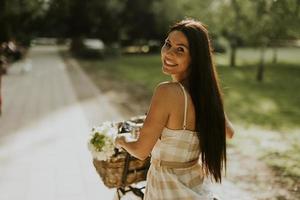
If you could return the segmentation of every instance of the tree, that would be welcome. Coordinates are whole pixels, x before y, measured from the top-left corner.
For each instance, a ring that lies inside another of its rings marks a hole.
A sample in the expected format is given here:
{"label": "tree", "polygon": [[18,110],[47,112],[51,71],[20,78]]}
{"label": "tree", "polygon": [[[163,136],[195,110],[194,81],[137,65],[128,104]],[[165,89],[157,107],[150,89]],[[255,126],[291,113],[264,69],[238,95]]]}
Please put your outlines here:
{"label": "tree", "polygon": [[236,66],[236,53],[239,46],[244,45],[248,35],[249,31],[249,23],[251,22],[251,18],[249,16],[249,12],[251,12],[251,1],[247,0],[248,1],[240,0],[230,0],[226,1],[218,0],[216,3],[217,11],[215,11],[215,23],[219,30],[218,30],[227,40],[229,44],[230,50],[230,61],[229,66],[234,67]]}
{"label": "tree", "polygon": [[258,0],[253,2],[253,19],[250,27],[252,31],[249,33],[249,37],[248,44],[259,47],[261,54],[257,72],[256,79],[261,82],[264,76],[265,62],[264,55],[266,47],[273,46],[276,41],[290,39],[295,39],[299,33],[299,29],[297,24],[297,20],[299,23],[299,1],[297,0],[278,1],[268,0]]}
{"label": "tree", "polygon": [[1,29],[0,34],[0,43],[1,43],[8,40],[9,36],[9,29],[8,24],[7,15],[6,11],[7,5],[6,1],[2,0],[4,1],[0,1],[0,25]]}
{"label": "tree", "polygon": [[46,11],[43,17],[39,22],[37,25],[36,30],[37,31],[39,36],[52,37],[58,37],[60,38],[67,37],[70,30],[69,28],[70,20],[70,0],[51,0],[45,7]]}
{"label": "tree", "polygon": [[270,33],[270,45],[273,49],[273,63],[277,63],[277,49],[276,47],[280,44],[282,40],[287,40],[296,39],[300,32],[299,28],[300,14],[299,10],[300,6],[300,1],[298,0],[277,1],[279,0],[272,2],[269,13],[271,15],[272,21],[272,30]]}
{"label": "tree", "polygon": [[218,12],[216,12],[216,23],[223,35],[228,40],[230,47],[230,66],[235,66],[236,54],[237,48],[241,45],[259,47],[261,53],[257,74],[257,80],[262,81],[263,79],[264,65],[264,54],[266,47],[271,46],[276,47],[276,43],[281,40],[291,39],[296,38],[299,33],[299,11],[300,4],[299,0],[287,0],[283,1],[277,0],[249,0],[245,1],[239,0],[229,0],[227,1],[215,0],[218,8]]}
{"label": "tree", "polygon": [[0,3],[0,21],[1,29],[0,40],[5,41],[9,40],[10,38],[14,38],[19,41],[27,44],[32,36],[32,25],[39,16],[43,10],[41,9],[42,5],[41,1],[37,0],[2,0]]}
{"label": "tree", "polygon": [[[80,48],[82,44],[82,38],[87,37],[100,38],[107,44],[111,43],[118,40],[120,33],[119,33],[122,28],[121,24],[122,20],[122,16],[121,16],[124,6],[123,0],[105,0],[101,1],[95,0],[86,1],[76,0],[51,0],[48,11],[45,17],[44,21],[47,21],[45,32],[53,36],[68,37],[72,38],[73,42],[72,42],[74,49]],[[54,30],[53,27],[57,27]]]}
{"label": "tree", "polygon": [[157,38],[157,33],[156,29],[157,25],[156,23],[155,14],[153,11],[153,6],[154,0],[143,1],[137,0],[126,0],[125,2],[121,20],[122,24],[122,32],[121,34],[122,40],[131,43],[143,41],[152,39]]}
{"label": "tree", "polygon": [[107,1],[94,1],[94,5],[89,6],[97,9],[91,9],[90,15],[90,19],[95,19],[92,22],[93,30],[92,28],[91,34],[92,36],[101,38],[107,45],[110,45],[116,42],[120,42],[121,33],[123,32],[124,27],[123,20],[125,9],[125,1],[121,0],[111,0]]}

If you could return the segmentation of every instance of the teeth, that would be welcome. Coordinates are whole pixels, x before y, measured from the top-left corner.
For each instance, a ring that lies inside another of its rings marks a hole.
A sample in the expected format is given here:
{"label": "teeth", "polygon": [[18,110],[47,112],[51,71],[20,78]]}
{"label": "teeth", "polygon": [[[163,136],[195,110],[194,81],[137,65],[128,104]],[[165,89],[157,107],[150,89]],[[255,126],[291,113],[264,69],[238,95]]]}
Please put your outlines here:
{"label": "teeth", "polygon": [[166,64],[169,65],[176,65],[176,63],[173,63],[167,60],[165,60]]}

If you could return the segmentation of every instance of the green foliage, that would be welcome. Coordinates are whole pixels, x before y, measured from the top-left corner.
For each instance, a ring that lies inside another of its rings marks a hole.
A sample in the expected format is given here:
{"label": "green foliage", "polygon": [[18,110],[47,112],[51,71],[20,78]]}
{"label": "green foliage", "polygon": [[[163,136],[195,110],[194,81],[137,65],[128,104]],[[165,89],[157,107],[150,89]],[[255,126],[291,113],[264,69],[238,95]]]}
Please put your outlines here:
{"label": "green foliage", "polygon": [[220,30],[226,33],[225,36],[233,36],[242,39],[243,43],[249,45],[259,45],[263,44],[268,45],[275,40],[294,38],[299,36],[299,25],[297,25],[297,21],[299,22],[300,18],[299,11],[299,0],[287,0],[283,1],[277,0],[245,0],[247,1],[239,0],[229,0],[219,4],[219,11],[216,13]]}
{"label": "green foliage", "polygon": [[137,40],[143,40],[141,39],[147,40],[155,38],[157,38],[156,27],[156,22],[154,16],[153,10],[152,8],[154,0],[141,1],[139,0],[127,0],[125,4],[124,9],[122,13],[122,18],[120,19],[122,23],[123,28],[122,32],[121,39],[126,40],[134,41]]}
{"label": "green foliage", "polygon": [[202,1],[196,0],[164,0],[160,1],[154,1],[153,6],[153,11],[155,15],[157,29],[161,36],[162,39],[165,35],[170,25],[174,24],[175,22],[187,17],[188,18],[194,18],[200,20],[204,23],[209,26],[211,31],[217,34],[217,28],[215,20],[216,18],[214,13],[218,11],[216,7],[216,0],[200,0]]}
{"label": "green foliage", "polygon": [[4,41],[13,38],[17,39],[17,41],[24,43],[28,43],[32,36],[32,30],[37,19],[42,15],[44,11],[43,6],[43,2],[36,0],[26,0],[28,1],[20,0],[2,0],[0,4],[0,24],[1,28],[0,37],[0,41]]}
{"label": "green foliage", "polygon": [[[70,1],[68,0],[51,0],[47,6],[47,10],[45,14],[41,20],[39,26],[35,28],[41,33],[46,36],[59,37],[65,37],[67,34],[69,21],[68,20],[71,14],[70,13]],[[43,22],[47,21],[47,23]]]}
{"label": "green foliage", "polygon": [[74,38],[83,37],[91,37],[103,39],[106,44],[112,44],[121,40],[132,41],[130,42],[153,39],[160,40],[164,38],[169,26],[175,22],[186,17],[192,17],[200,20],[209,26],[209,30],[216,35],[223,34],[227,39],[231,45],[258,45],[262,43],[269,43],[280,39],[294,39],[298,37],[300,32],[298,23],[300,18],[298,0],[233,0],[161,0],[163,1],[153,0],[148,1],[142,0],[105,0],[101,1],[95,0],[86,1],[76,0],[52,0],[48,1],[32,0],[3,0],[0,4],[0,23],[2,30],[0,34],[0,38],[7,38],[11,36],[34,35],[61,37],[70,37]]}
{"label": "green foliage", "polygon": [[169,79],[161,73],[161,64],[160,60],[157,55],[143,55],[145,56],[137,55],[130,55],[128,56],[122,56],[118,59],[106,59],[102,61],[98,61],[80,60],[81,64],[86,68],[83,68],[87,70],[93,74],[95,79],[100,78],[111,78],[116,80],[125,81],[130,80],[134,84],[139,84],[144,86],[147,91],[151,93],[153,89],[159,82],[165,79]]}
{"label": "green foliage", "polygon": [[220,71],[225,89],[225,104],[233,120],[234,120],[245,125],[257,124],[266,128],[277,129],[283,129],[291,127],[297,127],[300,122],[300,111],[297,107],[299,96],[293,92],[300,86],[300,82],[296,79],[300,74],[299,66],[288,64],[280,64],[276,65],[269,65],[267,69],[268,71],[265,75],[264,85],[256,82],[253,75],[256,71],[256,67],[252,65],[242,67],[233,71],[225,67],[219,70]]}
{"label": "green foliage", "polygon": [[91,144],[93,144],[97,151],[102,151],[102,148],[105,144],[105,136],[96,132],[93,136],[91,140]]}

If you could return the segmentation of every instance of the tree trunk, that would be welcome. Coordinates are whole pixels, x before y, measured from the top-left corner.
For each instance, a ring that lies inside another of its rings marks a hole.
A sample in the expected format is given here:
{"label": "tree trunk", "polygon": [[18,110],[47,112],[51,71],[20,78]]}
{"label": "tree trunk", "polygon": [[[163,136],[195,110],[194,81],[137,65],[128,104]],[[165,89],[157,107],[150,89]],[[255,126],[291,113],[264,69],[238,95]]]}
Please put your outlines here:
{"label": "tree trunk", "polygon": [[260,62],[258,66],[257,77],[256,76],[257,81],[262,82],[264,77],[264,58],[265,50],[265,46],[262,46],[261,49],[261,53]]}
{"label": "tree trunk", "polygon": [[230,67],[236,67],[236,49],[237,49],[235,44],[231,44],[230,47],[231,47],[230,52]]}
{"label": "tree trunk", "polygon": [[277,63],[277,47],[273,47],[273,58],[272,63],[275,64]]}
{"label": "tree trunk", "polygon": [[70,48],[71,52],[76,53],[78,53],[78,51],[82,50],[83,46],[83,37],[73,37],[71,41],[71,43]]}

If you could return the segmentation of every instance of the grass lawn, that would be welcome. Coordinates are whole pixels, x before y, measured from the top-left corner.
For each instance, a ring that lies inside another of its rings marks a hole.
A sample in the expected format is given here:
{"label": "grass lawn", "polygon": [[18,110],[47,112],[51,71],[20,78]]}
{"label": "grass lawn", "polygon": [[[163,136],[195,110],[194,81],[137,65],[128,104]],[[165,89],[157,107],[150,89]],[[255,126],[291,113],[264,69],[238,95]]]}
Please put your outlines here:
{"label": "grass lawn", "polygon": [[[300,49],[292,49],[289,54],[287,49],[279,50],[278,54],[279,64],[266,64],[264,81],[260,83],[255,80],[257,67],[254,61],[260,55],[255,51],[248,49],[243,49],[238,52],[239,58],[237,61],[239,67],[235,68],[231,68],[224,64],[225,55],[216,55],[216,61],[221,82],[223,89],[224,95],[225,108],[228,114],[233,121],[246,126],[251,126],[255,125],[270,129],[281,130],[299,127],[300,123],[300,92],[298,92],[300,87],[300,59],[296,53],[300,53]],[[162,81],[170,80],[168,76],[161,74],[161,64],[159,55],[129,55],[116,59],[109,59],[101,61],[93,60],[82,60],[80,61],[83,68],[94,75],[96,79],[106,77],[129,82],[132,84],[142,85],[151,94],[156,85]],[[281,54],[294,56],[293,60],[290,64],[283,60]],[[267,51],[267,60],[270,60],[271,53]],[[297,65],[296,61],[296,57],[299,61]]]}
{"label": "grass lawn", "polygon": [[[263,83],[255,80],[259,56],[259,52],[252,49],[240,49],[237,53],[237,62],[238,66],[234,68],[229,67],[226,63],[228,58],[226,54],[216,55],[216,62],[224,94],[224,100],[226,112],[233,123],[248,128],[254,127],[258,129],[263,130],[262,135],[258,134],[249,135],[237,134],[235,140],[229,143],[242,151],[248,147],[243,145],[248,143],[251,139],[252,144],[256,149],[257,157],[262,160],[277,171],[281,181],[289,187],[296,187],[300,189],[296,182],[300,177],[300,169],[297,167],[300,161],[299,153],[300,147],[300,105],[300,48],[282,48],[278,50],[278,60],[277,64],[272,64],[272,50],[266,50],[266,64]],[[170,80],[169,77],[162,74],[160,56],[158,55],[127,55],[116,59],[96,60],[79,60],[82,67],[92,78],[96,82],[100,79],[114,79],[112,80],[127,82],[132,85],[141,85],[150,96],[153,90],[158,83],[162,81]],[[279,151],[276,144],[284,143],[286,147]]]}

